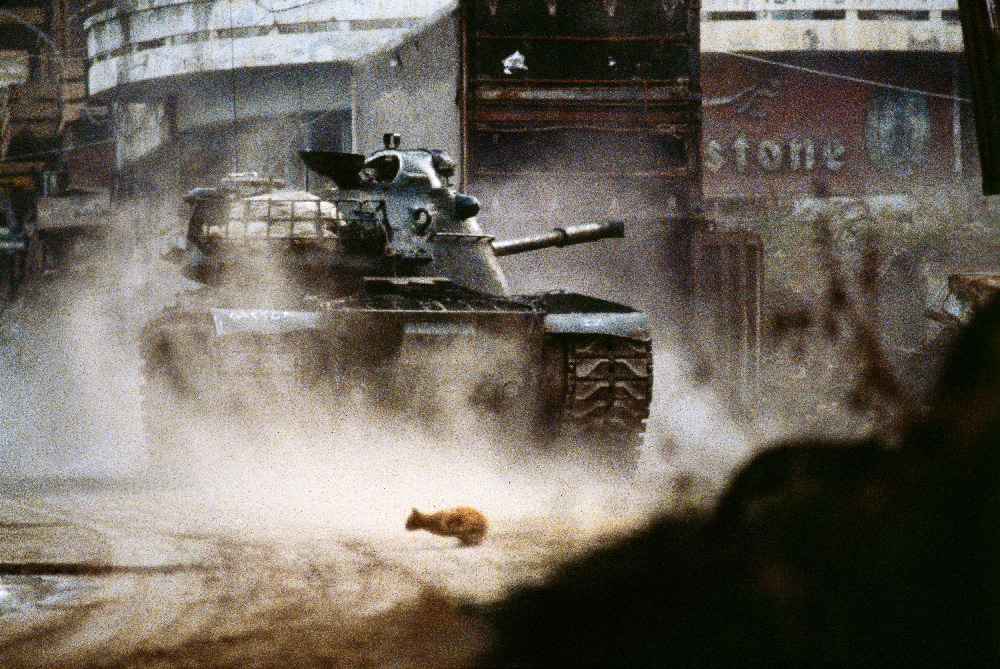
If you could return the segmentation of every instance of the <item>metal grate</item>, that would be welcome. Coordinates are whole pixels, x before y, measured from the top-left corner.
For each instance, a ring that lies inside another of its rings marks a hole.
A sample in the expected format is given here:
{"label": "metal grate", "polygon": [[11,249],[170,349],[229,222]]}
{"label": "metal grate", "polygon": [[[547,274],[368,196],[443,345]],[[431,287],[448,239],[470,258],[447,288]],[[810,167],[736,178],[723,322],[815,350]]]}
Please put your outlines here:
{"label": "metal grate", "polygon": [[336,218],[331,204],[318,200],[296,199],[258,199],[248,198],[234,203],[229,216],[205,226],[205,236],[209,238],[226,238],[232,240],[270,240],[315,241],[334,238]]}

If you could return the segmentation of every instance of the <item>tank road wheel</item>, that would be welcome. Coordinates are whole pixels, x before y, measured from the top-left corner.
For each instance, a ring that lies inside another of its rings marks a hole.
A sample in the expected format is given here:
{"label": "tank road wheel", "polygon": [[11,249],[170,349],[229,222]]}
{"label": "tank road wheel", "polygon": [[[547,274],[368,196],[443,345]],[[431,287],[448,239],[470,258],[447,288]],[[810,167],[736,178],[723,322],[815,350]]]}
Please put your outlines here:
{"label": "tank road wheel", "polygon": [[212,362],[209,350],[209,324],[185,313],[168,312],[154,319],[144,327],[141,335],[140,350],[143,363],[143,382],[141,402],[142,420],[151,462],[155,475],[170,478],[183,475],[185,465],[189,465],[193,452],[188,438],[191,419],[209,409],[213,374]]}
{"label": "tank road wheel", "polygon": [[566,357],[566,385],[560,430],[562,440],[580,440],[614,470],[623,473],[631,473],[637,466],[652,395],[652,355],[650,342],[605,335],[580,335],[566,338],[564,346]]}

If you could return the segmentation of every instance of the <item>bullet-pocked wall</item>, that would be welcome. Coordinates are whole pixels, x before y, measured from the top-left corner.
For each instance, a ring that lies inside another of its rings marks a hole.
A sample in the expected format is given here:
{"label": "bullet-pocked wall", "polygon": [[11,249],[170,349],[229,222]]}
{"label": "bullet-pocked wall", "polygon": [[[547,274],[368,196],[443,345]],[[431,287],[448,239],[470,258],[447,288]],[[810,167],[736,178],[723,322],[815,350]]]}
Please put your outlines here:
{"label": "bullet-pocked wall", "polygon": [[758,214],[761,200],[792,201],[820,194],[866,199],[903,196],[910,203],[921,197],[974,197],[980,175],[957,6],[954,0],[803,0],[791,8],[777,0],[704,0],[702,7],[703,157],[705,198],[738,210],[740,201],[752,200],[743,215]]}
{"label": "bullet-pocked wall", "polygon": [[972,111],[966,101],[967,79],[961,55],[935,52],[877,53],[850,52],[821,54],[801,52],[763,55],[768,62],[750,61],[727,54],[707,54],[702,62],[705,93],[703,156],[705,193],[708,198],[783,197],[810,196],[817,188],[828,194],[855,196],[961,189],[979,180]]}

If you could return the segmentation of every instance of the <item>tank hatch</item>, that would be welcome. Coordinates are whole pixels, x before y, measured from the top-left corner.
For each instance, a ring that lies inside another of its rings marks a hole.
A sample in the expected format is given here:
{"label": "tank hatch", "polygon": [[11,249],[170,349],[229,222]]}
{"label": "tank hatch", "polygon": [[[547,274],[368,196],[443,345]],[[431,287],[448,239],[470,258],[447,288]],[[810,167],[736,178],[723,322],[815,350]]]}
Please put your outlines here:
{"label": "tank hatch", "polygon": [[304,163],[315,172],[334,181],[340,189],[353,189],[360,188],[362,184],[360,173],[365,163],[365,156],[360,154],[347,153],[328,151],[300,151],[299,154]]}

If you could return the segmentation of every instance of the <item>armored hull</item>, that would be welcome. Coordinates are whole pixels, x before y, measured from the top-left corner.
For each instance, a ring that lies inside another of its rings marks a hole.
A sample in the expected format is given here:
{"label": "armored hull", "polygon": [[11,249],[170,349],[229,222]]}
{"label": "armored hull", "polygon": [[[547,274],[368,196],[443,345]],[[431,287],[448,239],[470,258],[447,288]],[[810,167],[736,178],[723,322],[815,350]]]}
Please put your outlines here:
{"label": "armored hull", "polygon": [[360,292],[343,298],[304,297],[279,307],[257,305],[246,297],[212,289],[193,292],[145,326],[142,339],[146,381],[144,410],[151,435],[159,445],[176,449],[177,421],[195,414],[220,420],[268,420],[268,409],[283,413],[289,396],[319,398],[329,410],[353,400],[377,415],[416,422],[433,432],[456,429],[490,436],[495,441],[541,446],[584,445],[618,469],[634,466],[651,400],[652,354],[644,316],[621,305],[576,294],[556,293],[510,299],[477,294],[443,280],[369,280]]}

